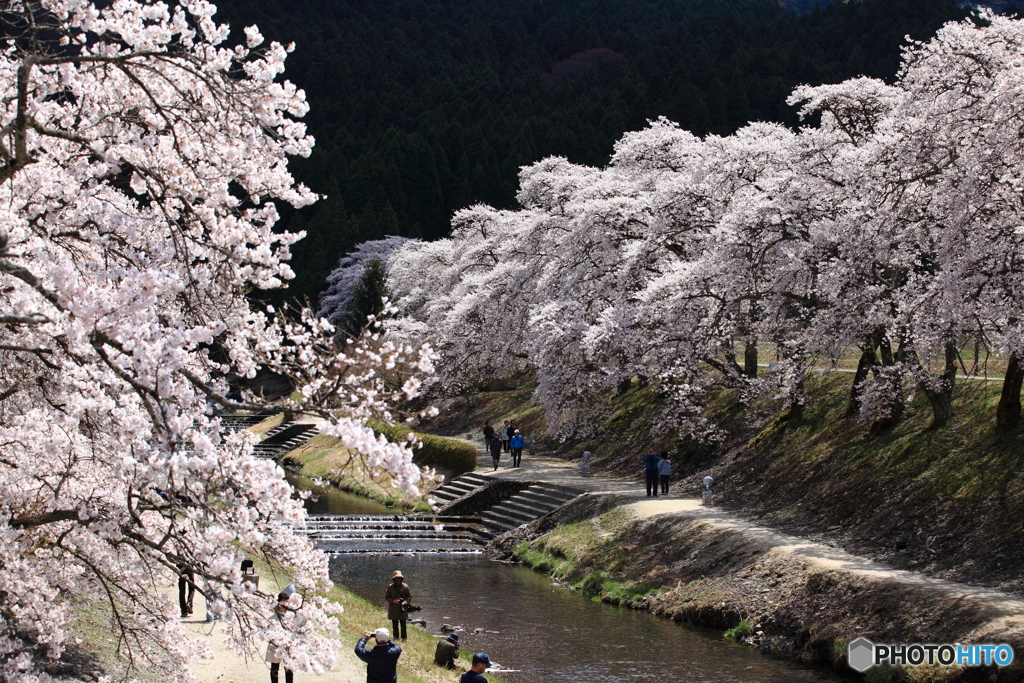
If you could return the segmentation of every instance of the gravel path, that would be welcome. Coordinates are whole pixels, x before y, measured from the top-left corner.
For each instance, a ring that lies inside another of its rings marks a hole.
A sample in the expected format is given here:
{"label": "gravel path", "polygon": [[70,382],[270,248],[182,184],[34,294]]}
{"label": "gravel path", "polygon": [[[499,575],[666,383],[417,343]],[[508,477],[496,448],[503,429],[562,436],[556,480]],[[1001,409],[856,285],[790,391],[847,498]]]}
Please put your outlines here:
{"label": "gravel path", "polygon": [[[555,458],[524,453],[521,468],[500,467],[494,472],[491,458],[480,449],[477,472],[500,478],[543,481],[595,493],[614,493],[637,498],[626,507],[638,518],[647,518],[659,515],[676,515],[699,520],[719,528],[730,530],[774,547],[778,552],[786,552],[818,567],[843,571],[872,580],[893,582],[942,592],[955,599],[973,602],[999,616],[990,626],[997,631],[1024,629],[1024,600],[995,590],[963,584],[927,576],[913,571],[901,570],[825,545],[752,524],[721,508],[703,506],[698,498],[688,492],[674,492],[654,498],[647,498],[644,482],[638,478],[633,480],[593,472],[588,476],[582,475],[579,464]],[[510,458],[504,453],[501,464],[510,464]]]}
{"label": "gravel path", "polygon": [[[219,623],[205,621],[205,606],[203,597],[197,593],[195,597],[195,615],[181,620],[188,632],[195,639],[205,641],[212,652],[213,658],[195,660],[190,663],[190,669],[200,683],[269,683],[269,665],[261,656],[255,659],[245,659],[224,646],[224,636]],[[342,642],[337,660],[332,670],[318,677],[311,673],[295,672],[296,683],[315,680],[319,683],[361,683],[366,678],[365,665],[354,655],[355,638],[349,638],[350,642]],[[177,601],[177,585],[166,589],[167,594]],[[282,671],[278,680],[284,683],[285,677]]]}

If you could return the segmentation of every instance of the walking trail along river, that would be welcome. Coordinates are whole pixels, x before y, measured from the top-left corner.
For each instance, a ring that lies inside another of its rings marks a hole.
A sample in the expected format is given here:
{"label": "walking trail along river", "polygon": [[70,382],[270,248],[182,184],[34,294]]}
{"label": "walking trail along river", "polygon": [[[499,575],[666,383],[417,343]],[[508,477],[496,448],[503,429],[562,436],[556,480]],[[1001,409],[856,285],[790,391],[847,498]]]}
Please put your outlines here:
{"label": "walking trail along river", "polygon": [[939,592],[957,601],[972,603],[994,615],[993,619],[981,629],[992,642],[1003,642],[1010,633],[1024,634],[1024,600],[1003,592],[931,577],[912,571],[894,569],[886,565],[828,546],[747,522],[737,515],[713,506],[703,506],[695,491],[672,492],[648,499],[643,481],[614,477],[601,473],[582,474],[578,464],[551,457],[524,454],[521,468],[500,467],[494,472],[491,457],[478,447],[477,472],[498,478],[541,481],[583,490],[596,494],[613,493],[638,499],[624,507],[637,519],[668,515],[700,521],[719,529],[737,532],[750,539],[773,547],[776,552],[787,553],[809,564],[825,569],[843,571],[873,581],[890,582]]}

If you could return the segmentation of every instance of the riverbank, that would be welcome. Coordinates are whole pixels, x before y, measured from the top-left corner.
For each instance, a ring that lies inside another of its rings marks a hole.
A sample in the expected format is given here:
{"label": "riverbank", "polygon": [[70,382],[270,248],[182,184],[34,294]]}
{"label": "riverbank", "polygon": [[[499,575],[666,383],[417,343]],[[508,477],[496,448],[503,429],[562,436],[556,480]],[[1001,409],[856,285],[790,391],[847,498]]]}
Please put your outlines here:
{"label": "riverbank", "polygon": [[[409,498],[393,486],[391,476],[384,471],[373,475],[364,465],[359,455],[342,446],[340,439],[322,434],[316,434],[304,444],[280,456],[279,463],[292,473],[315,480],[323,481],[340,490],[367,498],[387,506],[417,513],[428,513],[432,510],[423,498]],[[414,463],[435,473],[433,477],[421,481],[420,488],[424,491],[432,490],[443,480],[472,470],[475,462],[475,448],[461,441],[433,435],[416,433],[421,442],[415,452]],[[371,423],[371,427],[378,433],[395,442],[403,440],[408,431],[400,427]],[[283,421],[283,415],[276,415],[250,429],[255,433],[262,434]]]}
{"label": "riverbank", "polygon": [[594,431],[600,438],[562,442],[549,436],[542,409],[531,400],[532,378],[524,376],[503,391],[487,391],[448,399],[430,426],[431,433],[479,441],[484,419],[496,424],[521,416],[525,433],[536,439],[538,453],[578,459],[584,449],[593,452],[592,470],[636,478],[641,457],[652,450],[672,454],[674,484],[695,491],[708,473],[717,481],[718,504],[760,524],[819,542],[843,547],[858,555],[885,562],[899,541],[907,544],[909,568],[946,579],[986,586],[1024,597],[1024,472],[1019,455],[1024,451],[1024,427],[998,433],[994,419],[1001,383],[963,379],[957,383],[951,420],[939,428],[931,428],[932,412],[926,396],[918,391],[908,400],[901,420],[892,429],[876,432],[848,412],[852,374],[820,368],[806,376],[804,409],[796,416],[769,396],[745,404],[734,390],[720,389],[710,396],[703,416],[720,437],[707,443],[668,431],[661,416],[665,406],[654,386],[634,381],[630,389],[608,399],[607,418]]}
{"label": "riverbank", "polygon": [[[382,600],[380,605],[370,603],[340,586],[335,586],[329,593],[332,600],[343,607],[344,611],[337,615],[340,633],[333,639],[338,643],[339,655],[334,667],[320,676],[300,672],[296,672],[296,681],[313,680],[329,683],[358,683],[366,678],[366,666],[354,655],[354,646],[363,632],[381,627],[389,628]],[[269,681],[269,665],[260,658],[253,659],[240,657],[224,645],[224,637],[218,622],[206,622],[202,616],[205,612],[202,596],[197,596],[196,612],[197,616],[182,620],[191,636],[205,642],[210,649],[213,657],[192,662],[192,670],[200,683],[253,683],[260,680]],[[433,656],[438,638],[424,630],[411,625],[408,630],[408,640],[398,642],[403,649],[398,668],[400,680],[407,683],[451,683],[456,674],[433,665]],[[276,591],[288,582],[288,577],[264,575],[261,579]],[[492,683],[506,683],[496,675],[487,674]],[[464,652],[461,661],[468,669],[470,653]]]}
{"label": "riverbank", "polygon": [[[501,478],[534,479],[590,491],[568,506],[498,538],[494,545],[504,559],[523,563],[604,602],[636,608],[695,625],[733,631],[735,639],[761,649],[853,673],[846,665],[847,644],[861,635],[879,643],[1007,642],[1024,654],[1024,602],[1004,593],[901,570],[832,547],[755,525],[719,507],[704,507],[688,491],[647,499],[639,482],[605,475],[581,476],[578,466],[554,458],[526,455],[522,468],[490,471],[489,460],[481,454],[481,472]],[[868,680],[960,681],[989,680],[1020,681],[1024,668],[1019,663],[1007,668],[947,669],[920,667],[897,672],[875,669]]]}

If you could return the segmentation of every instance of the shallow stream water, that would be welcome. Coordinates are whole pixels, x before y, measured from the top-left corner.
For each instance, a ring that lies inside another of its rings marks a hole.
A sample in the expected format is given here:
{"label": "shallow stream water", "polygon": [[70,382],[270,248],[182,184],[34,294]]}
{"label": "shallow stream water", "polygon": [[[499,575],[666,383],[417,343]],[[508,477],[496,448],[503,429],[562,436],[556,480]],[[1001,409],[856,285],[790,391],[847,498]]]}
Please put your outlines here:
{"label": "shallow stream water", "polygon": [[[501,675],[513,683],[595,683],[633,681],[662,681],[696,683],[757,682],[762,683],[797,683],[847,680],[827,671],[805,667],[725,641],[721,632],[695,628],[642,612],[595,602],[544,575],[522,567],[497,563],[479,555],[456,556],[431,554],[348,554],[331,557],[331,579],[381,607],[380,621],[363,626],[367,630],[391,625],[386,619],[383,595],[394,569],[401,569],[413,593],[413,602],[424,609],[412,616],[425,619],[427,631],[441,636],[443,623],[458,627],[464,651],[484,651],[505,668],[521,671]],[[359,497],[328,491],[309,507],[315,514],[385,514],[393,511]],[[352,634],[353,644],[360,634]]]}

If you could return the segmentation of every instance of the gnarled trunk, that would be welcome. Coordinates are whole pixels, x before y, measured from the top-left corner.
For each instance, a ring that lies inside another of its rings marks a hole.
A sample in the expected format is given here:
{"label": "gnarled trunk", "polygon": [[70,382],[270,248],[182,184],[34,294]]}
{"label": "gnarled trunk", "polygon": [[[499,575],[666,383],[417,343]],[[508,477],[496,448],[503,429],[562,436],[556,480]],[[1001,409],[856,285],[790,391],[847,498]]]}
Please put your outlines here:
{"label": "gnarled trunk", "polygon": [[[900,422],[905,408],[901,390],[897,390],[889,407],[889,416],[873,421],[869,429],[870,433],[874,435],[890,430]],[[904,346],[902,341],[894,355],[891,344],[884,336],[884,332],[880,334],[878,348],[882,367],[889,367],[894,366],[903,359],[904,353]],[[902,372],[890,380],[902,385]]]}
{"label": "gnarled trunk", "polygon": [[929,400],[933,413],[933,419],[929,429],[935,429],[944,425],[952,418],[953,414],[952,400],[957,368],[957,350],[955,344],[947,343],[944,348],[944,369],[937,384],[923,380],[918,382],[919,387]]}
{"label": "gnarled trunk", "polygon": [[1002,387],[1001,395],[996,410],[996,426],[999,431],[1008,431],[1014,429],[1020,424],[1021,416],[1021,392],[1024,381],[1024,364],[1016,352],[1012,352],[1009,357]]}
{"label": "gnarled trunk", "polygon": [[868,339],[869,346],[861,346],[862,354],[856,370],[845,417],[850,417],[859,414],[861,406],[861,396],[864,390],[864,384],[872,368],[878,364],[878,357],[875,350],[876,345],[873,339]]}
{"label": "gnarled trunk", "polygon": [[747,377],[754,378],[758,377],[758,353],[757,340],[745,342],[744,355],[744,361],[743,372]]}

